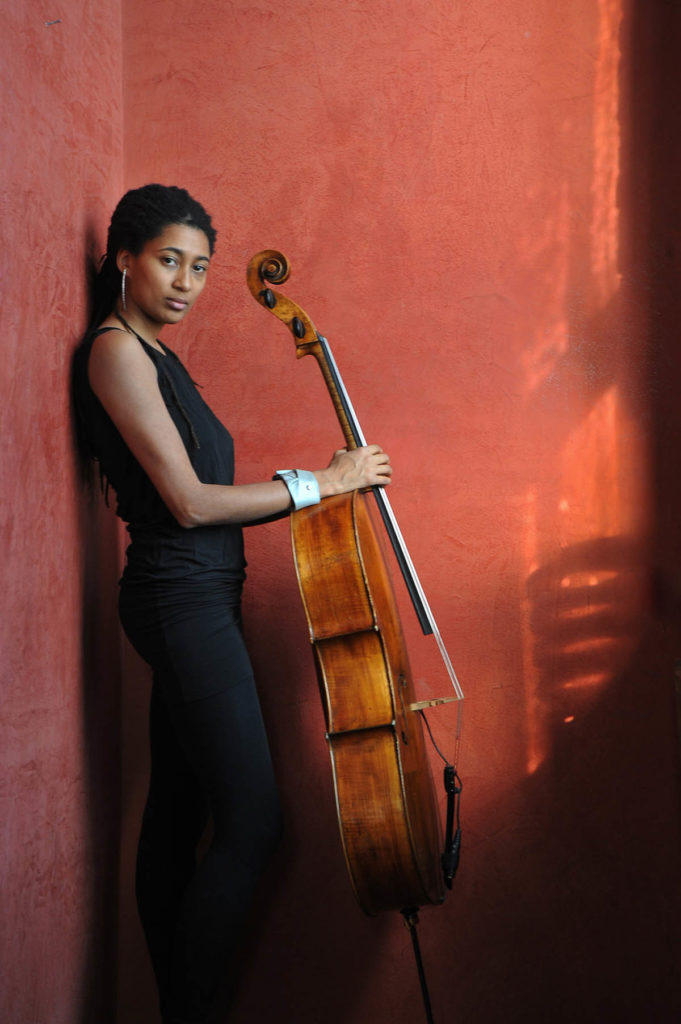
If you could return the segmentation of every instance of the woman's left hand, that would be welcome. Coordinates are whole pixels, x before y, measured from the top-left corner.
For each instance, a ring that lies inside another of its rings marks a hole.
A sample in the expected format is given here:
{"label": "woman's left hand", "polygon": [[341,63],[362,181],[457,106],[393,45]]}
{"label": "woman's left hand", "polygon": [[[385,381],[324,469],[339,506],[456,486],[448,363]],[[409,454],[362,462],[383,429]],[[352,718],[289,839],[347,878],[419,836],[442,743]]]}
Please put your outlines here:
{"label": "woman's left hand", "polygon": [[390,484],[392,475],[392,468],[389,457],[378,444],[372,444],[352,449],[340,449],[335,452],[327,468],[315,473],[322,497],[349,492],[358,489],[374,486],[386,486]]}

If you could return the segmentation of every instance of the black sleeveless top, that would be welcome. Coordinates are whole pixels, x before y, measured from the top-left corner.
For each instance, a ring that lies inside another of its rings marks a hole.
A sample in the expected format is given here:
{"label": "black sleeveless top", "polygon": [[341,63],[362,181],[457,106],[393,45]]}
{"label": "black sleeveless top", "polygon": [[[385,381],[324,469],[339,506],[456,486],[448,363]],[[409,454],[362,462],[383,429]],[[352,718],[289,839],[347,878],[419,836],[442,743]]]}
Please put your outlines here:
{"label": "black sleeveless top", "polygon": [[[235,525],[210,525],[187,529],[180,526],[171,514],[153,484],[128,447],[89,384],[87,364],[94,339],[108,328],[95,330],[85,342],[75,367],[76,401],[81,422],[88,435],[88,444],[100,464],[101,472],[116,493],[116,514],[126,522],[131,541],[126,553],[126,563],[121,584],[133,586],[151,584],[154,588],[173,581],[218,587],[239,593],[245,572],[242,529]],[[180,359],[164,344],[162,353],[139,338],[146,353],[155,365],[160,392],[170,415],[179,432],[199,480],[204,483],[232,485],[234,476],[234,449],[232,437],[204,401]]]}

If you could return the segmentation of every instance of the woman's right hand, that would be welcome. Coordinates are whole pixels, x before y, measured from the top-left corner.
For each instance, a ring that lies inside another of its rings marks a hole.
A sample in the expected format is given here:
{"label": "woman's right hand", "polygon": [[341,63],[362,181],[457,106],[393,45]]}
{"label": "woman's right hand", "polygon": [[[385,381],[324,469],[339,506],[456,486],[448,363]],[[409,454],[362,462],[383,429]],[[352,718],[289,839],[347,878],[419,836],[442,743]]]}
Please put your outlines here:
{"label": "woman's right hand", "polygon": [[327,468],[315,473],[320,489],[321,497],[344,493],[371,486],[387,486],[391,483],[392,469],[389,457],[379,445],[373,444],[351,449],[340,449],[335,452]]}

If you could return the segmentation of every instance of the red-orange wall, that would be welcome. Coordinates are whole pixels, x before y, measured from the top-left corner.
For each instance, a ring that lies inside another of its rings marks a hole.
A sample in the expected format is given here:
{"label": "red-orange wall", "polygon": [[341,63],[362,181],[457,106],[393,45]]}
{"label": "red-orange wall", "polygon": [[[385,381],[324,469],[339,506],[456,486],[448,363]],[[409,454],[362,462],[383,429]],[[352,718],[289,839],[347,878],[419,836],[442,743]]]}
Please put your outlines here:
{"label": "red-orange wall", "polygon": [[[36,782],[16,782],[2,870],[13,891],[11,922],[26,920],[26,903],[41,898],[41,864],[53,862],[53,822],[45,808],[54,778],[72,846],[61,876],[71,885],[42,898],[37,939],[8,955],[21,1024],[35,1020],[33,974],[65,915],[84,914],[92,834],[113,854],[105,820],[88,818],[80,765],[105,793],[109,777],[84,737],[76,712],[94,685],[90,661],[80,675],[82,547],[98,555],[74,492],[63,386],[68,340],[82,311],[82,264],[92,222],[99,244],[116,189],[155,180],[186,185],[210,208],[220,231],[209,290],[187,324],[168,336],[236,437],[240,480],[264,479],[280,465],[321,466],[340,439],[313,361],[296,362],[289,336],[253,302],[244,285],[245,263],[261,247],[281,247],[295,268],[288,287],[330,339],[367,434],[387,447],[396,465],[392,501],[466,693],[462,754],[464,847],[459,875],[444,908],[423,911],[420,932],[436,1023],[677,1021],[681,1015],[678,772],[673,669],[680,646],[681,554],[676,536],[678,237],[677,59],[673,50],[681,19],[669,6],[612,0],[478,2],[236,3],[140,0],[122,5],[123,160],[121,173],[115,12],[111,8],[109,49],[96,38],[91,6],[73,1],[57,30],[90,40],[81,60],[45,48],[42,22],[22,16],[34,49],[12,55],[24,89],[9,123],[20,169],[38,201],[10,211],[14,241],[34,222],[20,286],[2,336],[22,372],[14,378],[11,474],[16,551],[10,564],[11,702],[4,704],[14,767],[36,760]],[[418,1024],[423,1016],[408,936],[398,916],[366,920],[353,904],[338,842],[322,719],[283,522],[248,531],[247,627],[286,807],[287,835],[256,916],[237,1021],[291,1020],[299,1024]],[[131,865],[145,778],[145,672],[123,646],[118,1024],[150,1024],[155,1003],[132,900]],[[444,695],[447,682],[431,649],[414,639],[416,677],[424,697]],[[116,645],[106,603],[114,569],[108,564],[97,587],[100,642]],[[451,705],[429,716],[437,741],[452,755],[457,714]],[[74,938],[66,943],[69,978],[93,979]],[[61,464],[67,485],[59,495],[35,449]],[[31,114],[47,133],[46,158],[35,160]],[[115,535],[104,517],[96,534],[115,558]],[[55,745],[71,744],[60,775],[50,769]],[[53,237],[72,239],[65,270],[63,249],[44,259]],[[65,283],[71,300],[43,301],[43,291]],[[107,691],[95,706],[96,736],[103,733]],[[41,978],[41,1000],[58,991],[50,974]],[[47,108],[40,77],[58,86]],[[24,859],[29,831],[36,857]],[[74,60],[77,84],[63,68]]]}
{"label": "red-orange wall", "polygon": [[2,4],[1,35],[2,101],[0,105],[2,242],[0,256],[3,294],[1,304],[2,574],[0,740],[0,1019],[13,1024],[106,1024],[114,1001],[118,822],[118,646],[113,605],[117,557],[111,523],[84,500],[77,478],[70,428],[68,382],[71,351],[84,323],[86,252],[99,252],[110,208],[122,188],[121,7],[113,0],[68,3]]}

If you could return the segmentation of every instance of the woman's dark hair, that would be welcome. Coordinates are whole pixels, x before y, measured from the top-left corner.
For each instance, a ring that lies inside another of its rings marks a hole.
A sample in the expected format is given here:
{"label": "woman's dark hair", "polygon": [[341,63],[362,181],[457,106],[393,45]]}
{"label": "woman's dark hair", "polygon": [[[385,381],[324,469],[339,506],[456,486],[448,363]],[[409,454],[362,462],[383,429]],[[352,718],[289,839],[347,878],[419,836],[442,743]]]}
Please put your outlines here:
{"label": "woman's dark hair", "polygon": [[76,445],[83,474],[88,480],[92,458],[98,455],[93,442],[87,411],[91,396],[87,378],[87,365],[93,332],[113,310],[121,288],[121,275],[116,262],[118,253],[122,248],[137,256],[149,241],[160,236],[170,224],[185,225],[202,231],[208,239],[210,255],[214,252],[217,233],[206,210],[184,188],[150,184],[129,191],[121,198],[113,213],[108,232],[106,253],[92,282],[91,289],[89,323],[83,339],[75,350],[72,363],[71,388],[75,422]]}
{"label": "woman's dark hair", "polygon": [[201,231],[207,236],[211,256],[214,251],[217,233],[207,212],[186,190],[178,187],[151,184],[129,191],[121,198],[113,213],[108,232],[106,253],[94,280],[88,331],[96,328],[110,313],[120,292],[121,274],[116,263],[118,252],[125,249],[137,256],[149,241],[160,236],[166,227],[172,224],[185,225]]}

